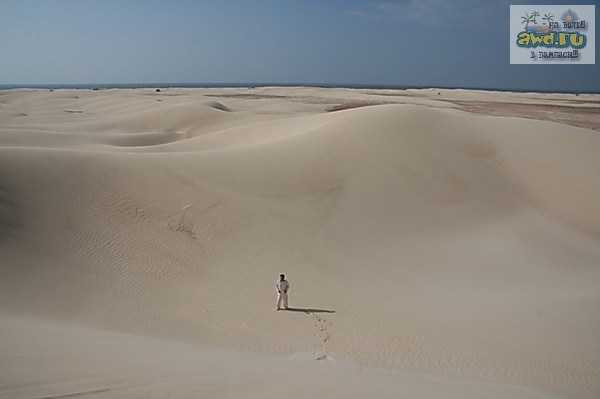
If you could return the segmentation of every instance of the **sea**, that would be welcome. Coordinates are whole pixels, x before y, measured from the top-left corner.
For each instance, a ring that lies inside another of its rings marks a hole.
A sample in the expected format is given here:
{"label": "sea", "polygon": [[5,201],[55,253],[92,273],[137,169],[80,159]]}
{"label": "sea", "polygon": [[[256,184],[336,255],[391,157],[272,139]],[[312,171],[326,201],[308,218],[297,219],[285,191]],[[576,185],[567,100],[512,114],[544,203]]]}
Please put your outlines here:
{"label": "sea", "polygon": [[275,82],[265,83],[191,83],[187,82],[175,83],[162,83],[153,82],[149,83],[89,83],[67,84],[0,84],[0,90],[23,89],[47,89],[51,90],[62,89],[81,89],[94,90],[120,88],[125,89],[129,89],[152,88],[156,89],[179,88],[250,88],[276,86],[283,87],[308,87],[331,88],[374,89],[408,90],[406,89],[454,89],[477,90],[508,92],[527,92],[550,93],[593,94],[600,94],[596,91],[590,91],[584,90],[578,91],[556,90],[509,88],[477,87],[460,87],[426,86],[390,85],[370,84],[326,84],[304,83],[279,83]]}

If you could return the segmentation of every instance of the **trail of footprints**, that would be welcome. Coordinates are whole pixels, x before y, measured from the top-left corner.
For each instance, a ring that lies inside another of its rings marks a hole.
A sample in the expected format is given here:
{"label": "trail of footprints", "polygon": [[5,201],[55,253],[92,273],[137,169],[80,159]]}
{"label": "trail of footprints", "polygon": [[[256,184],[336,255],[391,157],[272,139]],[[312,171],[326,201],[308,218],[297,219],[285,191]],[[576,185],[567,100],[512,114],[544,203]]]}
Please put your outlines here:
{"label": "trail of footprints", "polygon": [[331,340],[331,335],[328,329],[328,321],[324,318],[310,311],[304,311],[313,318],[315,327],[317,331],[316,336],[316,355],[315,360],[324,360],[333,361],[334,359],[328,355],[328,347]]}

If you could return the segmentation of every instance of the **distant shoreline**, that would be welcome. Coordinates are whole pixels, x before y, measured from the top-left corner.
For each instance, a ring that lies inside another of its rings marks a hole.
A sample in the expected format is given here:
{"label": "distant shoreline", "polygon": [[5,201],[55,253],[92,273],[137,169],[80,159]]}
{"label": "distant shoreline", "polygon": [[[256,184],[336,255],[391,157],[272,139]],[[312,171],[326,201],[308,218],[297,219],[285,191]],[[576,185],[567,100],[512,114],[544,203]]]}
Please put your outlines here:
{"label": "distant shoreline", "polygon": [[367,89],[390,90],[426,89],[463,90],[495,91],[502,92],[535,93],[583,94],[600,94],[600,92],[593,91],[551,90],[522,89],[514,88],[472,87],[417,86],[395,85],[361,84],[326,84],[304,83],[170,83],[150,82],[148,83],[88,83],[66,84],[0,84],[0,90],[25,89],[82,89],[86,90],[115,89],[133,89],[152,88],[156,89],[179,88],[245,88],[268,87],[297,87]]}

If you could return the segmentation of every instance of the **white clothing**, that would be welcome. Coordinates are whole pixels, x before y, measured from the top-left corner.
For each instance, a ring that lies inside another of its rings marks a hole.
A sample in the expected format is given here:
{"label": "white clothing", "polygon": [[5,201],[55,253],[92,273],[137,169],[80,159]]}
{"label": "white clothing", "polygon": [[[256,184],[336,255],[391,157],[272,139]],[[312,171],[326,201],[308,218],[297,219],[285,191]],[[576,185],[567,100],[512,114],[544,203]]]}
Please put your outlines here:
{"label": "white clothing", "polygon": [[289,289],[289,282],[286,280],[280,281],[282,280],[277,280],[277,282],[275,284],[276,290],[283,293],[288,291]]}
{"label": "white clothing", "polygon": [[275,284],[276,289],[278,293],[277,304],[277,309],[278,311],[281,307],[281,306],[283,302],[283,308],[288,309],[288,296],[287,292],[289,289],[289,284],[287,280],[278,280]]}
{"label": "white clothing", "polygon": [[288,294],[284,292],[280,292],[282,293],[278,293],[277,306],[277,310],[281,309],[282,301],[284,309],[288,309]]}

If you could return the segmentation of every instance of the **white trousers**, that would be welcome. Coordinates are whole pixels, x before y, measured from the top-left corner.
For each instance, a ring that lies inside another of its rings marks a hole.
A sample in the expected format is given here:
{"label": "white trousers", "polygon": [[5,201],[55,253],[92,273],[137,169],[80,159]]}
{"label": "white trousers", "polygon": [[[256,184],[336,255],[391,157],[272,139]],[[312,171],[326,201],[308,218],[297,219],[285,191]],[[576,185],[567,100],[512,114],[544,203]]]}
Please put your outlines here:
{"label": "white trousers", "polygon": [[283,307],[286,309],[288,309],[288,294],[283,292],[279,293],[278,294],[277,305],[277,309],[280,309],[281,307],[282,301],[283,303]]}

